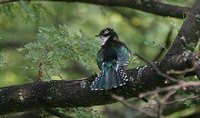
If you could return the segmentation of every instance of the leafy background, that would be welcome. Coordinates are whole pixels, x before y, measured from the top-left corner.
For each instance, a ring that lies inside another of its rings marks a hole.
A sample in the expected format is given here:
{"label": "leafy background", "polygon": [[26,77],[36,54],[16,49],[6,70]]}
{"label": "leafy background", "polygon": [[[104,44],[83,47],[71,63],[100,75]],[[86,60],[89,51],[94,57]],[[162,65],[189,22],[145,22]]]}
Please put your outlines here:
{"label": "leafy background", "polygon": [[[171,27],[173,27],[171,41],[174,39],[183,21],[178,19],[158,16],[131,9],[123,8],[114,8],[85,4],[74,3],[44,2],[25,2],[22,0],[19,2],[0,5],[0,51],[0,85],[1,87],[26,83],[38,80],[37,79],[39,67],[43,73],[42,79],[46,81],[63,79],[67,80],[80,79],[99,72],[95,61],[96,59],[96,54],[99,48],[98,39],[93,37],[103,28],[110,27],[114,29],[118,34],[121,40],[126,43],[132,52],[138,53],[149,60],[153,60],[162,48],[165,48],[165,39]],[[100,118],[109,117],[110,113],[112,112],[116,113],[119,118],[123,117],[125,118],[142,117],[140,113],[131,110],[118,103],[115,104],[89,108],[59,109],[64,112],[78,118],[83,118],[87,117],[91,118],[95,117]],[[196,102],[192,101],[186,101],[184,106],[182,106],[184,110],[187,109],[187,112],[182,110],[175,112],[177,113],[170,112],[170,108],[166,110],[169,118],[175,118],[188,113],[194,111]],[[182,0],[160,0],[164,2],[184,6],[191,6],[194,0],[185,0],[183,3]],[[130,63],[129,68],[137,67],[137,66],[145,64],[134,56]],[[145,104],[142,100],[134,99],[129,101],[130,103],[138,105]],[[20,113],[18,114],[14,114],[6,115],[6,117],[17,117],[24,113]],[[40,116],[47,117],[55,117],[45,114],[47,113],[40,113]],[[180,96],[187,95],[180,93]],[[11,42],[15,42],[13,47]],[[125,14],[130,17],[124,17]],[[42,63],[41,67],[38,66]]]}

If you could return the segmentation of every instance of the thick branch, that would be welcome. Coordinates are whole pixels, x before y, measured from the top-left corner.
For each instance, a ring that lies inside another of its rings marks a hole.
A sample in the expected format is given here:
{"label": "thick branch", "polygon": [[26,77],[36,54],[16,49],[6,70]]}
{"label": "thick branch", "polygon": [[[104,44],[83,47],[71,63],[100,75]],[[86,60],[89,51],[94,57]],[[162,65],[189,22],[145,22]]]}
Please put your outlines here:
{"label": "thick branch", "polygon": [[[116,101],[113,100],[111,95],[114,94],[121,96],[125,98],[137,97],[140,93],[152,90],[159,86],[166,86],[165,82],[165,78],[158,76],[154,69],[150,66],[144,66],[142,67],[128,70],[128,75],[130,78],[130,80],[125,86],[110,90],[106,91],[92,91],[90,88],[91,81],[93,81],[95,77],[90,77],[84,80],[65,81],[63,80],[58,81],[40,82],[35,82],[27,84],[14,86],[6,87],[0,89],[0,114],[12,112],[22,111],[36,109],[46,108],[65,107],[86,107],[96,105],[102,105],[112,103]],[[155,63],[159,69],[160,68],[164,72],[171,69],[180,70],[184,68],[188,68],[188,60],[185,60],[185,57],[181,56],[173,57],[170,59]],[[188,58],[195,59],[197,55],[190,54],[192,55],[188,55]]]}
{"label": "thick branch", "polygon": [[31,41],[27,41],[23,40],[24,41],[18,40],[1,40],[0,43],[0,49],[7,48],[18,48],[23,46],[29,42]]}
{"label": "thick branch", "polygon": [[[39,82],[35,82],[28,84],[0,88],[0,114],[18,111],[23,111],[27,110],[44,108],[67,107],[84,107],[96,105],[101,105],[116,102],[113,100],[111,95],[114,94],[121,96],[125,98],[137,97],[140,93],[155,89],[160,86],[168,86],[165,83],[165,78],[160,77],[151,66],[145,66],[142,67],[128,70],[127,73],[130,80],[126,85],[118,88],[106,91],[92,91],[89,86],[94,79],[94,77],[90,77],[84,80],[68,81],[59,81]],[[192,61],[196,59],[198,55],[191,53],[186,54],[182,48],[182,43],[178,40],[181,38],[177,38],[172,46],[172,47],[166,58],[154,63],[160,70],[160,71],[165,72],[170,69],[177,70],[181,70],[192,67],[188,64]],[[182,41],[188,44],[194,43],[195,46],[199,38],[199,35],[195,35],[195,31],[198,31],[199,25],[197,21],[199,21],[196,16],[196,15],[200,13],[200,0],[197,0],[191,11],[189,15],[186,19],[181,29],[179,34],[184,35],[187,39]],[[172,49],[177,50],[179,55],[175,54],[175,53]],[[105,0],[95,0],[94,3],[101,1]],[[116,3],[123,2],[120,0],[116,0]],[[113,1],[112,4],[116,4]]]}
{"label": "thick branch", "polygon": [[183,51],[188,49],[193,52],[196,46],[198,41],[199,41],[200,29],[200,1],[198,0],[197,0],[193,7],[192,8],[189,14],[184,22],[184,23],[181,28],[178,34],[171,47],[171,48],[166,55],[167,56],[169,56],[177,54],[183,53]]}
{"label": "thick branch", "polygon": [[[168,16],[172,17],[181,18],[181,19],[185,18],[186,14],[190,9],[191,8],[167,4],[152,0],[33,0],[36,1],[48,1],[65,2],[75,2],[86,3],[100,5],[116,7],[123,7],[135,9],[150,13],[151,13],[162,16]],[[0,4],[10,2],[20,1],[18,0],[1,0],[0,3]]]}

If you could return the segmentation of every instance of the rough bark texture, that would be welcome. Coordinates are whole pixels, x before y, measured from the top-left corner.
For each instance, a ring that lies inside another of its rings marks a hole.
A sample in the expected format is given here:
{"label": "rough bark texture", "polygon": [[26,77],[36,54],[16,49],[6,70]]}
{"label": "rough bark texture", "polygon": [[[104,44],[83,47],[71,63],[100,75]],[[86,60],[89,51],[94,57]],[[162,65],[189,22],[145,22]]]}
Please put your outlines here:
{"label": "rough bark texture", "polygon": [[[62,2],[74,2],[87,3],[91,4],[102,5],[112,7],[123,7],[135,9],[150,13],[151,13],[162,16],[168,16],[172,17],[181,18],[182,19],[186,17],[186,13],[190,10],[190,8],[167,4],[152,0],[33,0],[36,1],[45,1]],[[5,3],[18,1],[20,0],[1,0],[0,3],[0,4]],[[31,2],[33,2],[32,0]]]}
{"label": "rough bark texture", "polygon": [[[166,55],[167,56],[178,54],[183,53],[184,50],[189,49],[190,51],[194,51],[195,46],[196,47],[198,40],[199,42],[200,28],[200,4],[197,3],[199,2],[196,2],[190,11],[189,14],[185,20],[184,23],[181,28],[176,38],[173,43],[171,48]],[[183,46],[186,45],[186,47]],[[183,44],[184,43],[186,44]]]}
{"label": "rough bark texture", "polygon": [[[102,105],[111,103],[115,102],[110,95],[115,94],[122,96],[126,98],[137,97],[139,93],[145,92],[156,88],[160,86],[168,86],[164,82],[166,78],[160,77],[151,66],[145,66],[132,69],[128,70],[128,76],[131,80],[125,86],[110,90],[106,91],[91,91],[89,87],[91,82],[95,78],[92,76],[87,78],[83,80],[65,81],[64,80],[60,81],[38,82],[28,83],[30,84],[19,85],[0,88],[0,114],[3,114],[11,112],[22,111],[37,109],[47,108],[62,107],[84,107],[96,105]],[[188,16],[185,21],[179,33],[167,55],[161,60],[154,63],[163,73],[171,69],[178,70],[182,70],[191,67],[191,61],[195,60],[199,55],[187,51],[189,50],[192,52],[199,39],[199,34],[197,33],[199,29],[200,0],[197,0]],[[110,2],[110,4],[119,4],[121,0],[118,0],[114,2]],[[181,43],[179,38],[183,36],[187,38]],[[183,49],[185,44],[187,45],[191,45],[191,48],[187,49]],[[102,2],[105,0],[94,0],[93,3]]]}
{"label": "rough bark texture", "polygon": [[[88,79],[80,80],[68,81],[62,80],[58,81],[40,82],[35,82],[27,84],[0,88],[0,114],[11,112],[22,111],[36,109],[44,108],[65,107],[86,107],[90,106],[99,105],[109,104],[115,102],[110,95],[115,94],[122,96],[126,98],[137,97],[141,93],[147,91],[152,90],[159,86],[168,86],[164,82],[166,79],[158,76],[157,74],[151,66],[143,66],[137,68],[128,70],[128,76],[132,79],[125,86],[110,90],[106,91],[94,91],[90,90],[90,83],[94,78],[93,76],[86,78]],[[189,57],[189,60],[185,60],[186,56],[173,57],[168,60],[164,60],[161,62],[157,62],[155,63],[163,72],[172,69],[176,69],[180,70],[184,68],[189,68],[188,61],[191,60],[196,57],[191,54]]]}

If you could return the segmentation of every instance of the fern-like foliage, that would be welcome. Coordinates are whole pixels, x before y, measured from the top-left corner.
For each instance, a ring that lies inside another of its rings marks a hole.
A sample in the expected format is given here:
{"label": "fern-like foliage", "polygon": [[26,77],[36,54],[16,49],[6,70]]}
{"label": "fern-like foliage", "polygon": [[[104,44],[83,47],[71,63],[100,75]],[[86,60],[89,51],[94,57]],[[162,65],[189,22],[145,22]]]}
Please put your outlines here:
{"label": "fern-like foliage", "polygon": [[96,54],[98,50],[98,45],[97,41],[80,31],[78,33],[74,33],[69,31],[66,25],[64,26],[59,26],[58,28],[52,27],[39,27],[38,40],[30,43],[21,48],[17,50],[21,52],[25,55],[25,60],[29,60],[34,64],[30,66],[25,66],[29,69],[37,69],[39,64],[42,63],[43,67],[48,73],[52,75],[56,75],[60,72],[61,68],[65,68],[66,60],[74,60],[82,64],[85,68],[90,70],[94,69]]}
{"label": "fern-like foliage", "polygon": [[40,24],[41,19],[44,19],[43,15],[46,11],[45,7],[41,6],[43,5],[39,3],[31,3],[30,5],[30,3],[23,0],[19,0],[21,1],[15,3],[11,3],[0,6],[0,15],[8,17],[11,20],[15,20],[17,16],[18,17],[20,16],[24,21],[28,23],[28,22],[32,21],[30,22],[36,22],[34,23]]}
{"label": "fern-like foliage", "polygon": [[0,69],[4,69],[6,67],[6,63],[4,58],[5,56],[1,51],[0,56]]}

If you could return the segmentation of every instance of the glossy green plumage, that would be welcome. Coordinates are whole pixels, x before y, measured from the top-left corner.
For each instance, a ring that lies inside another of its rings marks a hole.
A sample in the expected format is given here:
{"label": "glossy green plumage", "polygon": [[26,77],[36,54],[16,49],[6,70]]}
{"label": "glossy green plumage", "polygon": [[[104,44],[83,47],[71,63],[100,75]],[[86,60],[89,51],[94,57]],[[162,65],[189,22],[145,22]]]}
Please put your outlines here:
{"label": "glossy green plumage", "polygon": [[117,60],[119,63],[118,62],[119,66],[123,66],[127,65],[129,60],[131,56],[131,53],[129,49],[124,45],[121,46],[113,49],[116,51],[117,55]]}
{"label": "glossy green plumage", "polygon": [[[120,41],[121,45],[114,47],[116,46],[113,46],[113,50],[115,51],[117,55],[117,60],[115,61],[118,61],[119,66],[127,65],[129,60],[131,56],[131,52],[127,47],[126,45],[121,42]],[[97,64],[100,70],[102,69],[102,64],[104,61],[104,56],[106,49],[102,48],[101,48],[98,53],[97,56]]]}
{"label": "glossy green plumage", "polygon": [[[99,36],[103,39],[101,40],[106,40],[105,44],[102,46],[97,55],[97,64],[101,72],[99,73],[98,77],[96,77],[91,86],[91,89],[94,90],[106,90],[114,88],[125,85],[129,79],[128,78],[126,72],[126,67],[131,56],[131,52],[130,51],[125,44],[118,40],[118,37],[116,33],[111,29],[107,28],[100,32]],[[109,37],[109,38],[107,37],[108,35]],[[107,38],[109,39],[104,39]]]}

